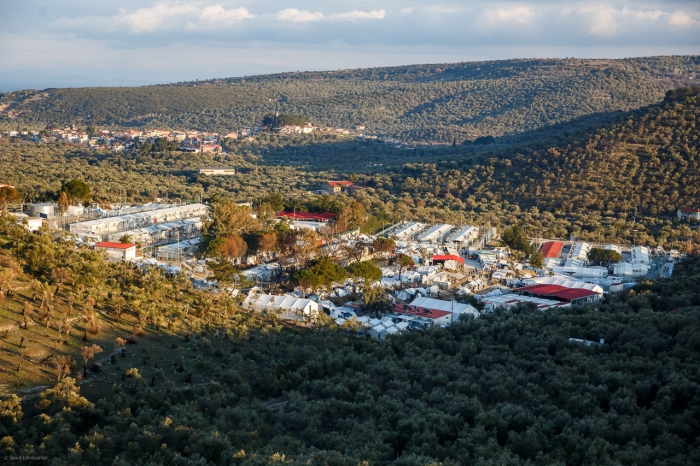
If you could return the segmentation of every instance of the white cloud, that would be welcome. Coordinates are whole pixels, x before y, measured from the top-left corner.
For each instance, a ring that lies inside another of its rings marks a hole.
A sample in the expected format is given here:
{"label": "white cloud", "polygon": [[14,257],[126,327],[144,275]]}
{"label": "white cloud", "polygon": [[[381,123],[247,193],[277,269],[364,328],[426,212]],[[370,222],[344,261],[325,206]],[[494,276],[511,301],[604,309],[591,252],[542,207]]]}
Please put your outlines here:
{"label": "white cloud", "polygon": [[293,8],[290,8],[280,11],[275,14],[276,19],[283,21],[299,22],[304,23],[325,20],[333,20],[350,21],[376,19],[383,19],[386,13],[385,10],[377,10],[367,11],[355,10],[343,13],[327,15],[321,12],[312,12]]}
{"label": "white cloud", "polygon": [[133,32],[137,33],[152,32],[161,29],[168,29],[173,25],[168,22],[174,17],[191,15],[195,15],[199,12],[199,8],[193,3],[171,3],[166,2],[159,3],[151,7],[138,9],[132,13],[128,13],[124,8],[120,8],[119,13],[115,19],[114,26],[125,26]]}
{"label": "white cloud", "polygon": [[513,23],[526,24],[530,22],[535,18],[536,14],[531,8],[523,6],[515,6],[508,8],[502,8],[487,10],[484,13],[484,18],[487,22],[492,24],[509,23]]}
{"label": "white cloud", "polygon": [[293,8],[289,8],[278,12],[275,16],[278,20],[284,21],[299,22],[303,23],[308,22],[323,20],[326,16],[321,12],[301,11],[297,9]]}
{"label": "white cloud", "polygon": [[410,7],[406,8],[403,8],[401,11],[401,13],[407,14],[411,14],[414,11],[415,7]]}
{"label": "white cloud", "polygon": [[668,24],[672,26],[677,26],[686,27],[691,26],[697,23],[691,16],[686,13],[682,11],[677,10],[668,15]]}
{"label": "white cloud", "polygon": [[255,17],[245,8],[234,8],[226,10],[221,4],[207,6],[202,9],[199,18],[204,21],[212,23],[217,23],[221,25],[229,25],[240,22],[245,19],[251,19]]}
{"label": "white cloud", "polygon": [[617,19],[621,16],[621,12],[615,8],[605,5],[599,5],[597,6],[583,7],[576,10],[577,15],[587,18],[587,29],[588,33],[593,35],[610,36],[614,35],[617,31],[620,25]]}
{"label": "white cloud", "polygon": [[383,9],[381,10],[374,10],[367,12],[365,11],[355,10],[345,13],[334,15],[332,17],[337,19],[353,21],[357,20],[370,19],[383,19],[386,13]]}
{"label": "white cloud", "polygon": [[689,27],[697,23],[689,14],[679,10],[669,13],[658,9],[650,10],[631,9],[627,7],[619,9],[606,4],[597,5],[578,8],[567,8],[562,13],[566,15],[573,13],[584,18],[586,22],[586,28],[588,33],[595,36],[612,37],[620,32],[643,31],[653,23],[660,26],[659,22],[664,18],[669,26]]}

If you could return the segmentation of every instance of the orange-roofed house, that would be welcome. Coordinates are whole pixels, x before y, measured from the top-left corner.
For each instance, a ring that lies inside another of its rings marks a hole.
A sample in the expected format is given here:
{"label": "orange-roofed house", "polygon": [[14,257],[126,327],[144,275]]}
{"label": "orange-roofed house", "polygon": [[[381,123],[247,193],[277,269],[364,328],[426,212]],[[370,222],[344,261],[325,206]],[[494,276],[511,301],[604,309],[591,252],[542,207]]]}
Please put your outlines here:
{"label": "orange-roofed house", "polygon": [[343,180],[339,181],[328,181],[322,185],[321,190],[326,192],[330,194],[339,194],[345,192],[351,192],[359,189],[363,189],[363,186],[359,186],[350,181]]}
{"label": "orange-roofed house", "polygon": [[136,244],[112,242],[100,242],[95,245],[95,249],[102,250],[106,252],[110,261],[122,261],[134,259],[136,258]]}

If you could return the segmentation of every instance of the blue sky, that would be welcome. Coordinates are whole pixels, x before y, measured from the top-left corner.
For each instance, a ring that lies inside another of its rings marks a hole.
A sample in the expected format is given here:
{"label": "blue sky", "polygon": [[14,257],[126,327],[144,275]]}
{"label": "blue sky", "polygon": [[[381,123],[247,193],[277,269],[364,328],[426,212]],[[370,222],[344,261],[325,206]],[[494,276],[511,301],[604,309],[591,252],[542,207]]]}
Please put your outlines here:
{"label": "blue sky", "polygon": [[315,70],[530,57],[565,57],[612,58],[666,54],[700,54],[700,1],[576,1],[488,2],[439,0],[428,2],[389,0],[335,2],[306,0],[290,1],[150,0],[63,0],[59,2],[0,0],[0,91],[32,87],[147,84],[301,70]]}

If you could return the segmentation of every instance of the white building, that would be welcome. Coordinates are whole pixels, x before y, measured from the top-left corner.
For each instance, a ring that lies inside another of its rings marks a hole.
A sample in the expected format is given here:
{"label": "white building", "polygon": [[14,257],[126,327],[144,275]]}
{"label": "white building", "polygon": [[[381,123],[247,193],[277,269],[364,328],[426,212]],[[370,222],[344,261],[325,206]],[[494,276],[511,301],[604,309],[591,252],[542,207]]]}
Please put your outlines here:
{"label": "white building", "polygon": [[625,261],[613,265],[613,273],[615,276],[622,277],[625,281],[629,281],[635,278],[646,276],[649,272],[650,266],[647,264],[641,263],[632,263]]}
{"label": "white building", "polygon": [[679,219],[689,219],[700,220],[700,208],[692,208],[682,207],[677,211],[677,215]]}
{"label": "white building", "polygon": [[537,297],[512,294],[504,294],[500,295],[494,295],[481,298],[480,301],[485,305],[484,310],[491,311],[497,308],[511,309],[511,308],[524,303],[533,303],[541,310],[552,308],[558,308],[569,307],[572,305],[568,302],[564,302]]}
{"label": "white building", "polygon": [[28,230],[33,232],[38,230],[42,227],[43,223],[43,218],[30,217],[23,213],[17,212],[15,213],[9,213],[17,219],[17,223],[25,226]]}
{"label": "white building", "polygon": [[169,207],[154,210],[138,212],[75,223],[70,225],[70,232],[76,234],[85,234],[106,235],[110,233],[121,232],[138,229],[144,227],[198,217],[202,217],[208,214],[209,207],[202,204],[188,204],[188,205]]}
{"label": "white building", "polygon": [[136,258],[136,244],[108,242],[102,242],[95,245],[95,249],[106,251],[109,261],[118,261],[134,259]]}
{"label": "white building", "polygon": [[453,242],[459,243],[466,244],[478,238],[478,228],[471,226],[466,226],[459,229],[450,236],[449,240]]}
{"label": "white building", "polygon": [[425,224],[417,222],[412,222],[399,228],[392,236],[394,236],[400,240],[405,240],[409,238],[421,230],[425,228]]}
{"label": "white building", "polygon": [[630,262],[634,263],[649,264],[651,263],[651,252],[649,248],[645,246],[636,246],[631,249],[631,258]]}
{"label": "white building", "polygon": [[136,229],[107,234],[108,241],[120,241],[123,236],[129,236],[133,242],[140,243],[144,245],[148,245],[163,241],[174,241],[178,240],[183,241],[199,235],[202,227],[202,220],[200,216],[179,221],[153,225]]}
{"label": "white building", "polygon": [[211,176],[234,175],[236,172],[235,168],[231,167],[204,167],[198,169],[198,173],[201,174]]}
{"label": "white building", "polygon": [[189,240],[186,240],[158,247],[156,255],[160,260],[181,260],[188,254],[193,252],[198,248],[201,238],[197,237]]}
{"label": "white building", "polygon": [[439,225],[435,225],[419,236],[419,241],[424,242],[434,242],[440,239],[455,227],[453,225],[445,224],[441,224]]}
{"label": "white building", "polygon": [[479,313],[477,309],[470,305],[460,303],[453,301],[447,301],[423,297],[418,297],[409,304],[405,305],[395,305],[392,311],[402,317],[400,318],[411,326],[423,328],[435,326],[443,326],[448,325],[458,320],[462,314],[466,314],[478,317]]}
{"label": "white building", "polygon": [[293,296],[279,296],[264,294],[258,294],[252,291],[241,305],[246,309],[252,309],[258,312],[277,313],[281,319],[286,320],[306,321],[313,320],[317,317],[319,310],[319,304],[309,299],[304,299]]}
{"label": "white building", "polygon": [[328,226],[328,224],[324,222],[306,221],[294,220],[288,225],[292,230],[296,230],[305,229],[312,230],[318,233]]}
{"label": "white building", "polygon": [[581,261],[588,261],[588,254],[591,249],[590,243],[584,242],[579,242],[581,243],[576,243],[572,245],[568,257],[574,259]]}

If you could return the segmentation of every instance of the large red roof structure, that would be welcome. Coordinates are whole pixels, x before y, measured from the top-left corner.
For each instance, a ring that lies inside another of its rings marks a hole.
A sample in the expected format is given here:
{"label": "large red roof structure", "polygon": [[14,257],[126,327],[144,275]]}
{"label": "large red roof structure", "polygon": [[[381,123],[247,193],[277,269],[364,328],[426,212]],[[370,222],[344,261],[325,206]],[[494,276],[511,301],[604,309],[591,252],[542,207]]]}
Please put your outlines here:
{"label": "large red roof structure", "polygon": [[527,286],[515,289],[514,291],[540,297],[554,297],[569,302],[587,298],[594,296],[598,296],[598,293],[594,291],[582,288],[568,288],[563,286],[550,284],[539,284],[535,285]]}
{"label": "large red roof structure", "polygon": [[453,313],[452,312],[435,309],[430,309],[422,307],[416,306],[404,305],[399,304],[393,307],[393,309],[396,313],[398,313],[433,319],[437,319]]}
{"label": "large red roof structure", "polygon": [[543,244],[542,249],[542,254],[544,258],[557,258],[561,252],[563,248],[564,244],[563,242],[555,241],[551,241]]}
{"label": "large red roof structure", "polygon": [[435,262],[443,262],[449,260],[453,260],[458,262],[462,264],[464,264],[464,259],[461,257],[457,255],[433,255],[431,259]]}
{"label": "large red roof structure", "polygon": [[562,299],[569,302],[590,297],[599,295],[597,293],[591,290],[583,289],[566,289],[568,290],[556,292],[552,296]]}
{"label": "large red roof structure", "polygon": [[95,247],[113,249],[128,249],[136,246],[136,244],[125,243],[111,242],[100,242],[95,245]]}
{"label": "large red roof structure", "polygon": [[299,212],[283,212],[285,211],[276,213],[276,217],[284,217],[296,220],[305,221],[303,220],[312,221],[329,221],[335,219],[335,215],[331,213],[321,213]]}

